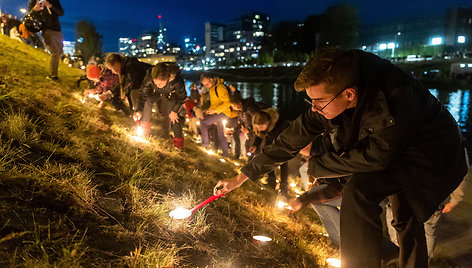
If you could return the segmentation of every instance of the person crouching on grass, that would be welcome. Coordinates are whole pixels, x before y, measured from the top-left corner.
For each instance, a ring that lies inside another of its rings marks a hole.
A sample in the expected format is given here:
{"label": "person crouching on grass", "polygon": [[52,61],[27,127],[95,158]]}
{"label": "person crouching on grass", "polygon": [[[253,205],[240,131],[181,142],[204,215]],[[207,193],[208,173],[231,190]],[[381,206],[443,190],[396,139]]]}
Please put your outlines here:
{"label": "person crouching on grass", "polygon": [[[267,146],[271,145],[276,139],[290,124],[287,120],[280,118],[279,114],[275,108],[268,108],[254,113],[252,117],[252,124],[256,137],[252,146],[250,147],[249,152],[253,154],[256,154],[260,152]],[[286,163],[280,165],[280,183],[279,190],[283,197],[288,197],[288,164]],[[277,185],[276,176],[275,171],[267,172],[268,180],[268,186],[275,190]]]}
{"label": "person crouching on grass", "polygon": [[184,141],[182,128],[184,123],[184,119],[180,114],[183,108],[183,105],[187,97],[184,80],[181,75],[179,66],[175,63],[167,62],[159,63],[148,71],[140,89],[140,96],[134,118],[143,128],[145,135],[149,135],[151,128],[152,107],[153,103],[157,103],[157,107],[163,118],[164,137],[169,137],[170,128],[174,134],[173,140],[174,146],[179,149],[183,149]]}
{"label": "person crouching on grass", "polygon": [[119,80],[117,75],[113,74],[111,70],[107,69],[104,65],[96,65],[88,64],[86,70],[86,74],[87,78],[95,83],[95,88],[86,90],[84,92],[84,98],[86,98],[90,95],[98,95],[99,102],[98,107],[100,109],[104,106],[105,102],[111,102],[116,110],[122,110],[127,116],[131,114],[128,109],[119,96]]}
{"label": "person crouching on grass", "polygon": [[[428,267],[428,257],[423,223],[428,220],[438,207],[461,182],[468,170],[467,158],[459,127],[451,114],[437,99],[414,78],[388,61],[361,50],[347,50],[328,48],[317,52],[307,63],[294,84],[296,91],[305,91],[313,106],[300,116],[270,145],[245,166],[236,177],[219,181],[214,190],[215,194],[221,194],[239,187],[249,178],[256,181],[263,175],[296,156],[300,150],[322,135],[332,135],[339,144],[339,149],[330,151],[308,161],[308,173],[315,178],[332,178],[350,176],[343,189],[340,214],[340,237],[342,267],[351,268],[381,267],[382,224],[380,203],[388,196],[392,208],[393,218],[392,225],[396,229],[400,251],[399,267],[419,268]],[[334,126],[334,132],[326,132]]]}

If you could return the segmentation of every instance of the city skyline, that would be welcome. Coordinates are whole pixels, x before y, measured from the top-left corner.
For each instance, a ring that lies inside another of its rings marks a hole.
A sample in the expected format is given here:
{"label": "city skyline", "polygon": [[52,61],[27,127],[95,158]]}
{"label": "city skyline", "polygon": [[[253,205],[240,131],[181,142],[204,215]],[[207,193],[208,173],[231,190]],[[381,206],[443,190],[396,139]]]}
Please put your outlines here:
{"label": "city skyline", "polygon": [[[103,47],[106,52],[118,51],[118,41],[120,37],[127,37],[136,38],[144,32],[157,29],[158,23],[158,15],[162,15],[162,23],[168,30],[168,41],[175,43],[183,44],[185,38],[197,37],[197,43],[204,44],[204,22],[219,22],[224,23],[236,19],[245,13],[254,11],[266,13],[270,16],[272,25],[281,21],[300,21],[313,14],[322,14],[328,7],[342,2],[336,1],[310,1],[296,0],[288,2],[280,0],[271,1],[267,0],[257,1],[250,1],[246,0],[240,1],[234,6],[229,7],[226,2],[215,3],[214,1],[180,1],[178,6],[167,3],[158,3],[148,0],[140,1],[139,5],[134,4],[130,6],[129,2],[121,1],[102,0],[98,4],[89,0],[82,1],[60,1],[65,10],[65,16],[61,20],[65,40],[73,41],[75,37],[75,24],[82,19],[92,22],[103,37]],[[358,8],[360,23],[372,23],[381,21],[427,14],[433,15],[453,6],[470,6],[470,2],[462,0],[442,1],[428,1],[422,0],[413,2],[404,0],[394,2],[356,0],[346,2]],[[2,11],[20,16],[19,9],[27,6],[27,1],[9,0],[2,0],[1,5]],[[122,10],[128,10],[127,14],[123,14]]]}

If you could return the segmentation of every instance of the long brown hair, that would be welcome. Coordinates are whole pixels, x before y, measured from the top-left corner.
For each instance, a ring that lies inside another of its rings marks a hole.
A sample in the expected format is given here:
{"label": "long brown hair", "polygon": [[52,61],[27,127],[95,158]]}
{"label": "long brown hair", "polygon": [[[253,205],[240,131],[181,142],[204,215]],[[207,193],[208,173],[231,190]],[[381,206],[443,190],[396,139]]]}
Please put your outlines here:
{"label": "long brown hair", "polygon": [[276,109],[272,108],[269,108],[262,110],[255,113],[254,114],[252,118],[252,125],[261,125],[268,124],[267,129],[263,132],[262,132],[255,128],[254,129],[255,134],[260,137],[263,137],[265,133],[268,133],[273,130],[278,120],[279,116],[279,115]]}

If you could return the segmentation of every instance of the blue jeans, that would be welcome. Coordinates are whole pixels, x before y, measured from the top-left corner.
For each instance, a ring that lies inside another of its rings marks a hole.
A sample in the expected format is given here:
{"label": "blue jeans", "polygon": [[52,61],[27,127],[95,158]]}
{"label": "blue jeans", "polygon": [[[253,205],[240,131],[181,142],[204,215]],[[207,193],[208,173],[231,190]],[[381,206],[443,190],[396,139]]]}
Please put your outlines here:
{"label": "blue jeans", "polygon": [[[316,211],[321,221],[329,236],[331,243],[336,246],[340,246],[340,209],[342,198],[339,199],[328,201],[322,204],[311,204],[312,208]],[[324,185],[314,186],[310,189],[310,192],[317,191],[329,186],[325,184]]]}
{"label": "blue jeans", "polygon": [[[428,256],[430,260],[433,256],[434,249],[436,237],[435,233],[437,225],[438,220],[443,215],[441,209],[439,209],[424,223],[424,227]],[[396,231],[392,225],[390,224],[393,220],[393,216],[391,207],[389,203],[387,203],[386,208],[386,213],[385,213],[388,232],[390,239],[394,244],[398,246],[397,235]]]}
{"label": "blue jeans", "polygon": [[220,148],[223,152],[223,156],[228,156],[228,143],[224,134],[224,131],[222,121],[224,120],[228,120],[228,118],[225,114],[221,113],[219,114],[215,114],[207,115],[204,119],[200,121],[200,127],[202,139],[202,143],[204,147],[208,147],[209,145],[209,140],[208,129],[211,125],[216,123],[217,125],[218,138],[220,146]]}

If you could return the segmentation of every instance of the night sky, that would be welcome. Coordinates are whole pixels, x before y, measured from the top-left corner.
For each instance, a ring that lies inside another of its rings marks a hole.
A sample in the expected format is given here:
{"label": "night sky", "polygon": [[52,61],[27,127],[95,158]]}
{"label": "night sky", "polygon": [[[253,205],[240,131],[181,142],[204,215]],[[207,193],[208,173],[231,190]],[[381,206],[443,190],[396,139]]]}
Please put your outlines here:
{"label": "night sky", "polygon": [[[263,0],[211,1],[207,0],[191,1],[184,0],[172,1],[146,0],[133,1],[115,0],[60,0],[66,12],[61,19],[65,40],[75,40],[75,25],[78,20],[85,19],[92,22],[103,37],[103,47],[108,52],[118,50],[118,37],[128,37],[137,38],[143,31],[156,29],[159,13],[163,16],[162,21],[168,32],[168,41],[182,44],[185,37],[197,37],[198,44],[204,44],[204,23],[207,21],[224,23],[232,20],[247,12],[254,11],[262,12],[270,15],[272,25],[282,20],[303,20],[309,15],[322,13],[329,7],[341,1],[317,0]],[[393,19],[424,14],[439,14],[451,6],[472,6],[472,0],[404,0],[388,1],[380,0],[374,1],[358,0],[344,1],[342,2],[352,4],[358,8],[361,21],[365,23],[378,22],[384,19]],[[27,6],[27,1],[17,0],[0,0],[2,11],[16,15],[20,15],[19,9]]]}

